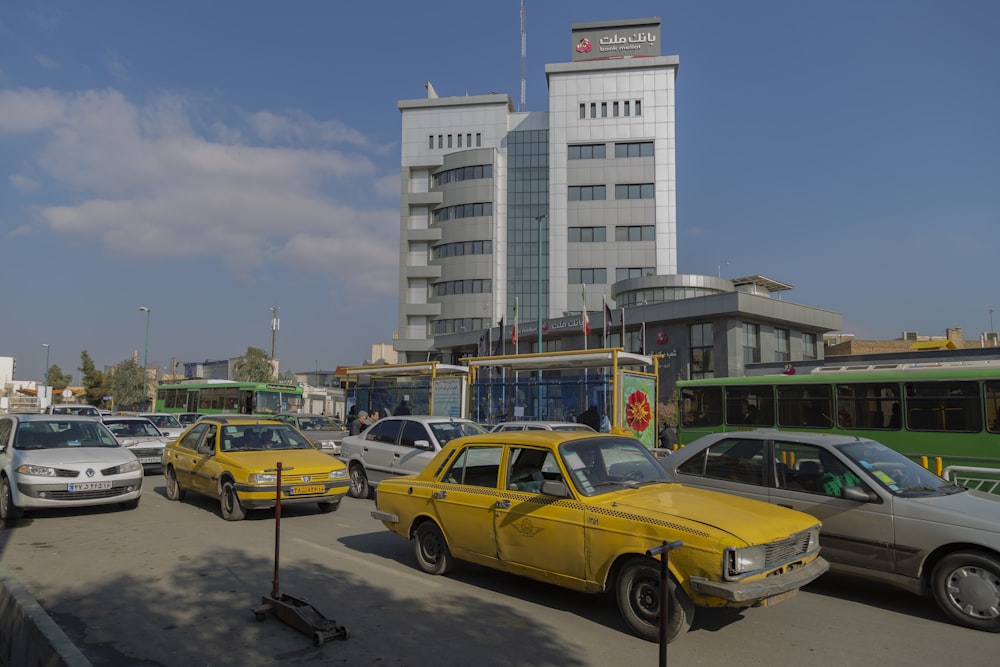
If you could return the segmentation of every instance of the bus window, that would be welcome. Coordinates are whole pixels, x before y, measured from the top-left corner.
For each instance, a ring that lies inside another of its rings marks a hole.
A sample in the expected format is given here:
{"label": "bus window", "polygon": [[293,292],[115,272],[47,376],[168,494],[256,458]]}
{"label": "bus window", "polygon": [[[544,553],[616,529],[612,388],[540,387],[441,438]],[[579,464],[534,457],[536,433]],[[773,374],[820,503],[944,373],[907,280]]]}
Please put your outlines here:
{"label": "bus window", "polygon": [[837,422],[840,427],[846,429],[899,429],[899,385],[894,383],[853,383],[836,385],[837,407]]}
{"label": "bus window", "polygon": [[991,381],[989,380],[984,382],[984,388],[986,407],[986,413],[987,429],[992,432],[1000,432],[1000,381]]}
{"label": "bus window", "polygon": [[982,420],[978,384],[971,381],[929,382],[910,382],[905,384],[907,428],[914,430],[931,431],[946,431],[977,432],[982,430]]}
{"label": "bus window", "polygon": [[684,390],[681,403],[682,423],[687,426],[722,426],[722,387],[689,387]]}
{"label": "bus window", "polygon": [[774,411],[773,388],[769,386],[730,386],[725,389],[726,403],[726,425],[733,425],[774,426]]}
{"label": "bus window", "polygon": [[790,385],[777,387],[778,426],[787,427],[800,427],[830,429],[835,425],[832,406],[832,394],[830,385]]}

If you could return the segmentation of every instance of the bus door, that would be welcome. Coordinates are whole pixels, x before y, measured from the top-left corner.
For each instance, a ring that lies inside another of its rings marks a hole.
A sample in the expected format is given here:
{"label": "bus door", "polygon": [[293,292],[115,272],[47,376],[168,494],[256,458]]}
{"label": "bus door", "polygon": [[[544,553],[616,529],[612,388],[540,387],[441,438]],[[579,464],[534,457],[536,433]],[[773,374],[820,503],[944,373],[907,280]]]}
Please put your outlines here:
{"label": "bus door", "polygon": [[186,393],[186,412],[199,412],[199,391],[195,390],[188,390]]}
{"label": "bus door", "polygon": [[242,414],[256,414],[256,407],[254,404],[254,390],[241,390],[240,395],[239,412]]}

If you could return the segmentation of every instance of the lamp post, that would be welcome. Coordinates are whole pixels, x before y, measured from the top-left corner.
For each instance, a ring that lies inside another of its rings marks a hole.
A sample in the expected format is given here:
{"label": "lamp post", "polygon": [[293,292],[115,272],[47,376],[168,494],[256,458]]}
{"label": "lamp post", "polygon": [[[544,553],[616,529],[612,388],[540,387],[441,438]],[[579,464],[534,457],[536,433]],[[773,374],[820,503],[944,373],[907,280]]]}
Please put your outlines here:
{"label": "lamp post", "polygon": [[50,348],[49,344],[44,343],[40,345],[46,349],[46,357],[45,368],[43,374],[43,394],[47,394],[49,392],[44,391],[48,386],[47,376],[49,367],[49,358]]}
{"label": "lamp post", "polygon": [[[542,222],[548,218],[548,212],[535,218],[538,227],[537,250],[537,325],[538,354],[543,353],[542,334],[543,330],[542,321],[542,244],[543,237],[542,230]],[[536,419],[543,419],[541,412],[542,406],[542,370],[537,370],[537,398]]]}
{"label": "lamp post", "polygon": [[141,305],[138,310],[146,314],[145,341],[144,345],[143,366],[143,391],[144,403],[148,398],[148,340],[149,328],[150,308]]}

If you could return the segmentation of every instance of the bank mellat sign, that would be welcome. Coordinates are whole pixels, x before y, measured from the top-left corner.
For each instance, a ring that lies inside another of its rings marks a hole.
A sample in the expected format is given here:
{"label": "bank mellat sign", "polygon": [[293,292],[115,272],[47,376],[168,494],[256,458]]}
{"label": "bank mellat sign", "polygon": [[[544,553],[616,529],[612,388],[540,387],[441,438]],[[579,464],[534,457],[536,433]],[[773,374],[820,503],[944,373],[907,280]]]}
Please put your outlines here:
{"label": "bank mellat sign", "polygon": [[660,18],[652,18],[572,24],[572,62],[589,60],[633,57],[661,56],[660,40]]}

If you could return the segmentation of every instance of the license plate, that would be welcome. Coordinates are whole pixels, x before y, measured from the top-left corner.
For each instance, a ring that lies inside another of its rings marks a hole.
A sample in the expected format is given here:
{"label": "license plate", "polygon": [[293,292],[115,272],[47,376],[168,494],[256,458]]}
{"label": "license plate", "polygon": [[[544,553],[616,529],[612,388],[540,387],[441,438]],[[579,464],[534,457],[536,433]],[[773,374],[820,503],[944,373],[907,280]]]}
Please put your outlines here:
{"label": "license plate", "polygon": [[326,489],[324,485],[307,485],[303,486],[295,486],[290,488],[287,495],[291,496],[294,495],[304,495],[325,493]]}
{"label": "license plate", "polygon": [[94,482],[84,482],[73,484],[69,484],[68,489],[71,492],[75,492],[112,489],[112,481],[96,481]]}
{"label": "license plate", "polygon": [[138,461],[141,463],[160,463],[162,458],[153,456],[155,457],[138,457]]}
{"label": "license plate", "polygon": [[798,589],[795,589],[766,598],[763,601],[763,606],[772,606],[789,598],[798,593]]}

